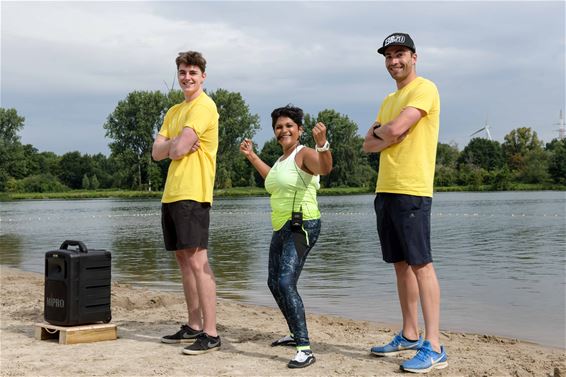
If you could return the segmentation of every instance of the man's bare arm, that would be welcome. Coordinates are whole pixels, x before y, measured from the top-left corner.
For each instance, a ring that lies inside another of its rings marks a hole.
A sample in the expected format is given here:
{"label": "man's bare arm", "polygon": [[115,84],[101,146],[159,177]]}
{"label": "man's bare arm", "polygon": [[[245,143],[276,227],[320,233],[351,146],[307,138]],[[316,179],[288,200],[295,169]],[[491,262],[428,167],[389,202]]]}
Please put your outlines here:
{"label": "man's bare arm", "polygon": [[182,158],[189,153],[190,153],[194,145],[199,142],[198,137],[193,129],[189,127],[184,127],[180,135],[172,139],[170,148],[169,153],[169,157],[173,160],[177,160]]}
{"label": "man's bare arm", "polygon": [[152,158],[156,161],[160,161],[169,157],[170,139],[167,138],[161,135],[157,135],[157,136],[153,144],[152,151]]}
{"label": "man's bare arm", "polygon": [[412,126],[416,124],[420,119],[426,115],[425,111],[412,107],[405,107],[396,118],[375,130],[376,135],[385,141],[389,141],[392,144],[401,141],[408,132]]}
{"label": "man's bare arm", "polygon": [[380,152],[391,145],[401,142],[406,137],[409,132],[411,127],[417,123],[420,119],[426,115],[425,111],[412,107],[407,107],[394,119],[390,122],[384,125],[380,125],[376,122],[371,126],[366,135],[363,145],[363,150],[368,153]]}
{"label": "man's bare arm", "polygon": [[377,153],[388,147],[394,143],[386,141],[382,139],[378,138],[374,135],[374,130],[379,126],[379,122],[375,122],[368,130],[365,137],[362,148],[366,153]]}

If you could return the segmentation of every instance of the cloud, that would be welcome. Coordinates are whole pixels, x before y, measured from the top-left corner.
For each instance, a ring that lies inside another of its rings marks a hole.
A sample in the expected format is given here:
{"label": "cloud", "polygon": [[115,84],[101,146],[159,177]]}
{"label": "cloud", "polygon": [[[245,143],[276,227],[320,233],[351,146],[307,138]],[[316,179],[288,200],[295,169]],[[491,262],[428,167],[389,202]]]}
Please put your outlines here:
{"label": "cloud", "polygon": [[[98,135],[87,139],[91,149],[107,151],[107,140],[100,136],[103,120],[129,92],[136,90],[164,90],[174,82],[175,72],[174,59],[178,52],[190,49],[202,51],[208,60],[207,89],[221,88],[242,93],[252,112],[261,115],[263,128],[257,138],[260,144],[272,135],[268,115],[272,108],[291,102],[314,114],[326,108],[333,108],[350,117],[363,129],[372,121],[384,96],[396,88],[384,68],[383,58],[375,52],[385,36],[393,31],[409,31],[417,43],[418,73],[436,82],[441,92],[442,106],[441,141],[456,140],[461,146],[468,142],[468,136],[489,118],[495,138],[502,139],[510,130],[528,122],[540,130],[539,134],[547,141],[558,134],[554,130],[560,108],[564,106],[564,2],[450,2],[2,2],[2,106],[14,107],[27,118],[22,140],[36,144],[40,148],[60,153],[72,147],[43,134],[50,129],[74,130],[78,118],[85,135]],[[42,106],[55,100],[63,102],[60,106]],[[54,114],[50,109],[66,109]]]}

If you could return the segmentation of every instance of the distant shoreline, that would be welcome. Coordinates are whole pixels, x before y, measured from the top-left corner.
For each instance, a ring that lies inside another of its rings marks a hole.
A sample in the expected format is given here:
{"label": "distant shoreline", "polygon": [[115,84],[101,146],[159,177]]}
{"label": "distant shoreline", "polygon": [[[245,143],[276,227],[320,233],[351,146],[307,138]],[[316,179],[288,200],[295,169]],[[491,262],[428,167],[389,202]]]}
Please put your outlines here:
{"label": "distant shoreline", "polygon": [[[29,193],[12,193],[4,192],[0,193],[0,201],[21,200],[56,199],[93,199],[110,198],[133,199],[161,198],[163,192],[159,191],[138,191],[116,190],[72,190],[61,192]],[[214,191],[214,198],[233,197],[256,197],[269,196],[263,187],[237,187],[228,189],[219,189]],[[364,187],[338,187],[336,188],[323,188],[319,190],[319,196],[354,195],[373,194],[375,189]],[[521,184],[516,185],[505,191],[566,191],[566,185],[559,185]],[[458,186],[436,187],[434,192],[495,192],[490,186],[486,185],[480,187]]]}

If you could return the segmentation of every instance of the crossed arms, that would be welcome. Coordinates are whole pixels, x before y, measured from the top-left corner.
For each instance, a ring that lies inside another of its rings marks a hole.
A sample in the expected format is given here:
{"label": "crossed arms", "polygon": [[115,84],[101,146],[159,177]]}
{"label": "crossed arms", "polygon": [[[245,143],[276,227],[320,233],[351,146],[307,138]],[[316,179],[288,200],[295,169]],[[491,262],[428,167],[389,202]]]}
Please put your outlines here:
{"label": "crossed arms", "polygon": [[407,135],[411,127],[427,114],[424,111],[413,107],[405,107],[395,119],[381,126],[378,122],[374,122],[367,131],[363,145],[364,152],[369,153],[376,153],[381,151],[394,144],[401,142]]}
{"label": "crossed arms", "polygon": [[165,137],[161,135],[157,135],[152,148],[152,157],[156,162],[167,158],[174,160],[179,160],[188,154],[196,151],[200,146],[200,142],[198,137],[193,129],[189,127],[184,127],[180,135],[171,139]]}

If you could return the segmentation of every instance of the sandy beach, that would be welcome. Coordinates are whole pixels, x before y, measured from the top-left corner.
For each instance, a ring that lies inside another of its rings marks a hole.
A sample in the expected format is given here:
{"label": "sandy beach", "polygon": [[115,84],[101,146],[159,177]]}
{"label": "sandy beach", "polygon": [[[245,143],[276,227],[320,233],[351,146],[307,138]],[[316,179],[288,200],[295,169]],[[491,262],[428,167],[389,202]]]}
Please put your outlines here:
{"label": "sandy beach", "polygon": [[[406,374],[399,371],[399,363],[413,354],[382,358],[369,355],[371,345],[388,341],[397,329],[375,323],[321,315],[307,315],[312,347],[318,361],[313,366],[300,370],[290,370],[285,365],[294,354],[294,347],[269,347],[272,340],[287,333],[281,314],[276,309],[242,304],[227,300],[218,300],[218,327],[223,343],[221,351],[198,356],[182,355],[182,346],[161,344],[158,338],[177,329],[185,318],[186,313],[182,294],[146,290],[114,282],[112,289],[112,322],[118,326],[118,340],[70,345],[59,345],[56,340],[36,340],[34,336],[34,323],[43,322],[43,299],[44,279],[43,275],[1,266],[1,285],[0,372],[2,376],[292,376],[389,376]],[[460,333],[442,331],[442,341],[448,353],[449,368],[430,372],[435,376],[566,376],[566,350],[549,348],[515,339],[509,339],[483,334]]]}

